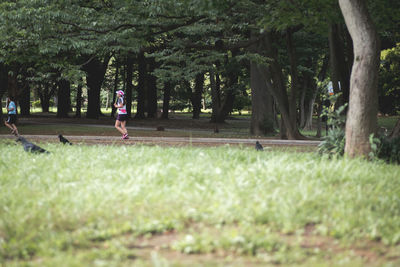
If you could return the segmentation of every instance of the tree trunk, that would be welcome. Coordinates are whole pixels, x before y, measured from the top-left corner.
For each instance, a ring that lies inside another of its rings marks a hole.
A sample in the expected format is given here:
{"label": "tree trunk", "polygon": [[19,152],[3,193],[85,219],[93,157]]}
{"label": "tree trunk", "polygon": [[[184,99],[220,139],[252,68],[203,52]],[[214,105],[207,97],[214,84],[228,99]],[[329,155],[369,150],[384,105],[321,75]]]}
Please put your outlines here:
{"label": "tree trunk", "polygon": [[355,0],[351,1],[345,0],[339,0],[339,4],[354,44],[354,55],[355,59],[353,64],[350,85],[350,92],[349,109],[346,124],[346,137],[345,152],[349,157],[362,156],[367,157],[371,149],[369,141],[369,136],[376,131],[377,123],[377,101],[378,97],[377,92],[378,83],[379,57],[380,50],[379,45],[379,38],[372,21],[369,15],[365,1],[361,0]]}
{"label": "tree trunk", "polygon": [[297,125],[297,102],[296,100],[298,96],[298,88],[299,82],[297,66],[297,57],[294,44],[293,41],[293,33],[290,27],[286,30],[287,47],[290,64],[291,84],[291,90],[289,100],[289,112],[290,118],[292,125]]}
{"label": "tree trunk", "polygon": [[194,92],[191,99],[192,104],[193,108],[193,119],[198,119],[200,118],[201,108],[201,103],[202,95],[204,84],[204,74],[197,74],[195,78],[195,83]]}
{"label": "tree trunk", "polygon": [[210,78],[211,96],[212,98],[212,109],[211,122],[218,122],[217,119],[219,117],[218,115],[220,105],[221,107],[220,100],[220,90],[219,85],[220,87],[219,79],[219,75],[214,72],[215,71],[211,71],[209,72]]}
{"label": "tree trunk", "polygon": [[100,108],[100,94],[101,88],[110,57],[111,56],[105,56],[102,61],[96,58],[92,59],[89,63],[85,65],[84,70],[86,71],[87,75],[86,79],[87,83],[88,91],[88,102],[87,113],[86,117],[88,118],[97,119],[101,113]]}
{"label": "tree trunk", "polygon": [[23,116],[29,116],[30,114],[30,89],[29,85],[27,81],[24,81],[22,85],[22,89],[19,94],[19,96],[20,114]]}
{"label": "tree trunk", "polygon": [[59,118],[66,118],[68,117],[68,113],[70,109],[70,83],[66,80],[63,79],[58,82],[57,107],[57,115],[55,115]]}
{"label": "tree trunk", "polygon": [[[224,122],[226,118],[233,109],[233,105],[235,96],[234,88],[238,81],[238,74],[233,72],[228,74],[226,87],[225,90],[225,96],[226,97],[222,98],[221,89],[221,79],[219,74],[212,71],[210,73],[210,84],[212,92],[212,111],[211,122],[222,123]],[[216,63],[218,67],[220,63]]]}
{"label": "tree trunk", "polygon": [[[236,92],[238,86],[239,76],[239,66],[235,66],[237,67],[231,68],[227,67],[226,72],[226,76],[225,95],[224,99],[223,104],[220,108],[220,109],[217,120],[219,122],[224,122],[225,120],[228,116],[233,110],[233,105],[235,100]],[[232,53],[232,57],[231,61],[232,61],[230,64],[233,64],[238,65],[234,57],[238,54],[238,50],[233,50]],[[228,61],[227,64],[229,64],[229,63]]]}
{"label": "tree trunk", "polygon": [[149,58],[148,61],[148,75],[147,82],[148,80],[147,93],[147,117],[150,118],[156,118],[157,116],[157,107],[158,109],[157,100],[157,79],[155,75],[152,73],[154,72],[156,63],[154,58]]}
{"label": "tree trunk", "polygon": [[268,89],[274,98],[277,104],[281,114],[281,118],[285,127],[286,131],[287,138],[292,140],[299,139],[304,139],[304,136],[301,135],[299,131],[296,123],[291,120],[292,116],[290,116],[289,101],[284,81],[284,77],[282,72],[282,68],[279,63],[278,58],[278,52],[276,47],[273,43],[273,35],[270,31],[265,38],[265,48],[266,54],[271,60],[268,66],[258,66],[259,71],[261,74]]}
{"label": "tree trunk", "polygon": [[390,139],[396,138],[400,136],[400,119],[399,119],[396,124],[394,128],[389,136]]}
{"label": "tree trunk", "polygon": [[119,64],[118,59],[115,59],[115,63],[116,65],[115,70],[114,87],[113,94],[113,98],[111,106],[112,110],[111,113],[111,117],[113,118],[115,114],[116,110],[115,106],[114,108],[114,103],[116,103],[116,92],[118,91],[119,75]]}
{"label": "tree trunk", "polygon": [[[329,44],[331,64],[331,76],[334,93],[342,92],[342,95],[339,101],[339,106],[349,102],[349,98],[350,77],[351,73],[351,63],[353,59],[351,38],[348,38],[348,31],[339,25],[337,24],[331,24],[329,31]],[[340,81],[340,87],[338,86]]]}
{"label": "tree trunk", "polygon": [[131,117],[132,107],[132,96],[133,86],[132,82],[133,76],[133,66],[134,60],[132,55],[131,54],[127,56],[126,69],[126,102],[127,114],[129,118]]}
{"label": "tree trunk", "polygon": [[[274,116],[273,105],[273,99],[267,88],[263,79],[255,62],[251,62],[250,71],[250,82],[251,90],[252,108],[250,128],[250,134],[259,136],[272,133],[273,131]],[[266,127],[269,123],[273,127]]]}
{"label": "tree trunk", "polygon": [[171,82],[165,82],[164,85],[164,91],[163,102],[163,106],[162,119],[168,119],[169,107],[170,96],[171,92],[172,86]]}
{"label": "tree trunk", "polygon": [[[50,102],[51,97],[54,95],[55,90],[55,86],[49,83],[46,83],[43,88],[42,86],[38,87],[40,88],[38,92],[40,100],[42,111],[43,112],[47,113],[49,112]],[[51,86],[51,89],[48,88]]]}
{"label": "tree trunk", "polygon": [[140,119],[144,119],[145,117],[145,98],[146,78],[147,74],[146,61],[144,54],[144,52],[140,52],[138,56],[138,70],[139,74],[138,79],[138,85],[137,90],[138,94],[137,105],[137,112],[135,116],[135,118]]}
{"label": "tree trunk", "polygon": [[77,88],[76,105],[76,112],[75,117],[80,118],[81,118],[82,99],[82,85],[83,84],[79,83]]}
{"label": "tree trunk", "polygon": [[322,121],[321,116],[323,109],[322,103],[322,99],[320,98],[318,98],[317,103],[317,130],[316,137],[319,138],[321,137],[322,133]]}
{"label": "tree trunk", "polygon": [[7,91],[7,81],[8,83],[7,71],[6,67],[2,64],[0,62],[0,117],[1,119],[3,115],[2,111],[1,100],[3,96]]}

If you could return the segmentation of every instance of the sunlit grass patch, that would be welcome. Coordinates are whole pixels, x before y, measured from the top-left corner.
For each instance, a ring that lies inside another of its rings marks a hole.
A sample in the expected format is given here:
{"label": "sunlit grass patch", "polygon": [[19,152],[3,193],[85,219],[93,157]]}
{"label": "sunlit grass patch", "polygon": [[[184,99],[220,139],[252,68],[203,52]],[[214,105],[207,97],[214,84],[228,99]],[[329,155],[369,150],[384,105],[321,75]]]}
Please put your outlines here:
{"label": "sunlit grass patch", "polygon": [[[184,236],[190,235],[201,245],[197,252],[202,253],[221,249],[251,255],[267,252],[274,253],[288,246],[275,238],[277,233],[296,235],[302,232],[307,225],[314,225],[314,234],[350,243],[359,240],[376,240],[393,247],[400,242],[400,167],[377,162],[343,159],[329,159],[313,153],[302,153],[267,150],[261,153],[246,147],[219,147],[215,148],[189,147],[178,148],[151,146],[64,146],[60,144],[40,144],[44,149],[51,151],[50,155],[34,155],[24,152],[22,147],[11,142],[0,142],[0,260],[30,259],[37,257],[51,258],[61,254],[68,255],[68,251],[91,251],[96,247],[124,235],[137,237],[175,231],[183,236],[173,247],[178,251],[188,250]],[[202,229],[221,229],[217,227],[228,227],[219,234],[208,235]],[[198,236],[188,231],[193,225],[200,227]],[[129,252],[121,254],[121,262],[133,258]],[[232,235],[233,228],[237,233],[237,239]],[[271,235],[259,234],[270,230]],[[271,240],[275,243],[267,250]]]}

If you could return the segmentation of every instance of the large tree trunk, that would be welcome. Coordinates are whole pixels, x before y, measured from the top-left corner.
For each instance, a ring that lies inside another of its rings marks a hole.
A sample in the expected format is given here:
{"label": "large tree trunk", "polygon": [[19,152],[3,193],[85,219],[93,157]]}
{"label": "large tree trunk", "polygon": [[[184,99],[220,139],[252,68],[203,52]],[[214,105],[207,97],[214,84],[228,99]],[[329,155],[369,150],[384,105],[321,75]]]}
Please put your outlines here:
{"label": "large tree trunk", "polygon": [[346,124],[346,139],[345,152],[349,157],[362,156],[367,157],[371,149],[369,141],[369,136],[376,131],[377,123],[377,112],[378,102],[377,89],[378,83],[379,57],[380,50],[379,45],[379,38],[368,12],[366,4],[364,0],[355,0],[351,1],[345,0],[339,0],[340,7],[354,44],[354,59],[350,83],[350,92],[349,109]]}
{"label": "large tree trunk", "polygon": [[133,57],[130,53],[127,58],[126,67],[126,102],[127,114],[129,118],[131,117],[132,107],[132,96],[133,86],[132,82],[133,78],[133,64],[134,62]]}
{"label": "large tree trunk", "polygon": [[146,78],[147,74],[146,61],[144,54],[144,52],[140,52],[138,56],[138,82],[137,91],[138,95],[137,104],[137,112],[135,116],[135,118],[140,119],[144,119],[145,117],[145,98]]}
{"label": "large tree trunk", "polygon": [[149,58],[148,61],[148,75],[147,98],[147,117],[150,118],[156,118],[157,116],[157,79],[155,75],[152,73],[154,72],[156,63],[154,58]]}
{"label": "large tree trunk", "polygon": [[[274,131],[273,127],[274,121],[273,99],[267,88],[265,83],[263,79],[255,62],[251,62],[250,71],[250,80],[251,92],[252,108],[250,130],[251,135],[259,135],[257,136],[273,133]],[[272,127],[268,127],[269,124]]]}
{"label": "large tree trunk", "polygon": [[101,113],[100,108],[100,92],[103,81],[110,57],[111,56],[105,56],[101,62],[98,58],[93,58],[84,68],[87,74],[86,78],[88,90],[88,102],[87,113],[86,117],[88,118],[97,119]]}
{"label": "large tree trunk", "polygon": [[198,119],[200,118],[201,108],[201,102],[203,89],[204,83],[204,74],[197,74],[195,78],[195,83],[194,92],[191,98],[191,100],[193,108],[193,119]]}
{"label": "large tree trunk", "polygon": [[[251,113],[250,134],[255,135],[261,135],[268,134],[274,132],[274,128],[273,128],[275,117],[273,98],[269,90],[268,89],[264,79],[256,62],[250,62],[250,79],[252,111]],[[264,42],[258,42],[251,47],[251,51],[254,53],[258,53],[262,54],[264,49]],[[257,37],[253,31],[251,34],[251,39],[253,40]],[[273,125],[268,130],[267,124]]]}
{"label": "large tree trunk", "polygon": [[55,115],[59,118],[66,118],[68,117],[68,113],[70,109],[70,85],[69,81],[63,79],[58,82],[57,107],[57,115]]}
{"label": "large tree trunk", "polygon": [[171,82],[165,82],[164,85],[164,91],[163,102],[163,106],[162,119],[168,119],[169,107],[170,98],[172,86]]}

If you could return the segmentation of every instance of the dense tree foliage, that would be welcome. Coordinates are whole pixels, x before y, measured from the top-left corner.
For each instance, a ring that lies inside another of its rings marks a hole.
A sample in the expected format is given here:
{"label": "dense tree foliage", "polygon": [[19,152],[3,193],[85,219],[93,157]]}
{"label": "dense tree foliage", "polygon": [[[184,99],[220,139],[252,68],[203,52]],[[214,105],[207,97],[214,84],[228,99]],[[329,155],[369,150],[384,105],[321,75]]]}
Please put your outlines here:
{"label": "dense tree foliage", "polygon": [[[104,106],[109,106],[113,98],[113,90],[122,89],[127,91],[129,113],[132,101],[137,102],[135,118],[156,117],[162,100],[162,118],[168,118],[168,109],[188,109],[193,111],[193,118],[198,119],[203,105],[212,109],[212,121],[222,123],[234,109],[251,106],[252,120],[250,132],[254,134],[268,134],[278,129],[282,138],[298,139],[303,138],[298,129],[312,127],[312,115],[321,110],[322,98],[326,91],[326,80],[332,80],[335,92],[342,91],[341,105],[349,101],[351,67],[353,60],[353,43],[336,0],[287,0],[283,1],[267,0],[179,0],[146,0],[142,1],[108,0],[19,0],[0,2],[0,97],[6,93],[17,95],[22,113],[29,114],[29,100],[39,99],[44,111],[48,111],[50,99],[56,96],[60,117],[68,116],[72,106],[79,109],[75,115],[80,116],[81,107],[87,103],[87,117],[96,118],[100,117],[101,97],[108,99]],[[380,1],[368,1],[369,12],[380,36],[383,49],[394,47],[399,40],[400,19],[397,15],[400,10],[398,1]],[[380,101],[397,90],[393,80],[396,60],[388,56],[381,71]]]}

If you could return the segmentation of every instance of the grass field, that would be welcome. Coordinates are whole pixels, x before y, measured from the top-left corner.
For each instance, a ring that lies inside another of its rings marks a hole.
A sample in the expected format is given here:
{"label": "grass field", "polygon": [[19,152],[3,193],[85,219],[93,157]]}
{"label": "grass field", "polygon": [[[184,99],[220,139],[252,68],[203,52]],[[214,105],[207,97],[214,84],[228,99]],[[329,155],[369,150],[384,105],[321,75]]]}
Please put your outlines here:
{"label": "grass field", "polygon": [[235,147],[201,148],[188,147],[180,148],[149,146],[64,146],[57,144],[41,144],[52,153],[48,155],[30,155],[12,142],[2,140],[0,144],[0,262],[7,266],[188,266],[253,266],[271,264],[314,266],[340,265],[347,266],[396,266],[400,265],[400,167],[377,162],[343,159],[328,159],[313,153],[282,152],[271,149],[258,153],[252,149]]}

